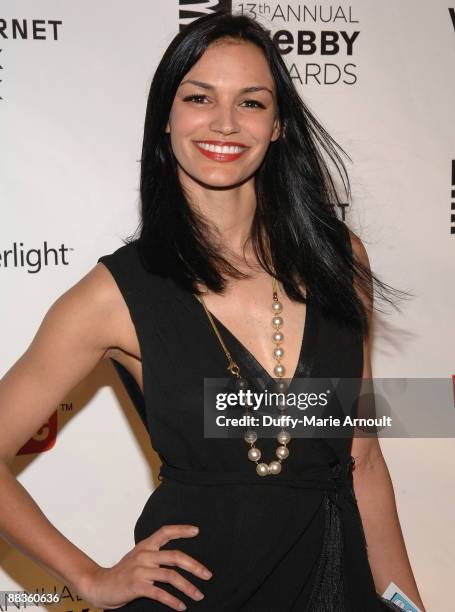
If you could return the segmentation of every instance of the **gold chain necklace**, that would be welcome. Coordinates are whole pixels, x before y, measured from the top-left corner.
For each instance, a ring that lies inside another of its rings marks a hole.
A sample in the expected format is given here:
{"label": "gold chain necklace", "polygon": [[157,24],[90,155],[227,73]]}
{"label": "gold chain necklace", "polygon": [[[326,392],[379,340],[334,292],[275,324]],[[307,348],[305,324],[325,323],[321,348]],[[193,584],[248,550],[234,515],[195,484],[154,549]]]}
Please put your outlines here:
{"label": "gold chain necklace", "polygon": [[[251,446],[248,452],[248,457],[252,462],[256,463],[256,471],[259,476],[264,476],[281,473],[282,467],[282,461],[289,456],[289,450],[286,445],[291,441],[291,437],[288,431],[282,429],[277,435],[277,439],[280,445],[276,449],[277,460],[273,460],[269,463],[259,461],[262,455],[261,450],[254,445],[258,438],[256,431],[251,430],[247,431],[244,436],[244,440]],[[284,352],[281,346],[280,346],[284,339],[283,333],[280,330],[283,324],[283,320],[281,314],[283,307],[278,298],[278,285],[275,277],[272,278],[273,290],[273,300],[271,308],[274,314],[272,321],[272,325],[275,329],[272,338],[275,345],[273,356],[277,363],[274,369],[274,374],[280,379],[285,375],[285,369],[281,362]],[[228,350],[215,323],[211,314],[206,306],[202,296],[194,295],[201,302],[228,360],[228,364],[227,369],[238,379],[240,387],[245,387],[247,381],[241,376],[239,367]],[[281,380],[277,384],[278,392],[286,391],[287,385],[285,381]],[[280,410],[285,409],[285,405],[281,404]]]}

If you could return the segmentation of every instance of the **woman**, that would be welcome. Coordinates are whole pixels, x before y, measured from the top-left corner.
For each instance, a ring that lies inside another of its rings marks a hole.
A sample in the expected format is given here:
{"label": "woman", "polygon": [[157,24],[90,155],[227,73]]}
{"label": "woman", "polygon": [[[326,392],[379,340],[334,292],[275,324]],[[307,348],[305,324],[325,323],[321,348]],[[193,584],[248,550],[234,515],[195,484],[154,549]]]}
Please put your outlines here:
{"label": "woman", "polygon": [[[245,17],[219,13],[195,21],[174,38],[159,65],[151,86],[146,114],[141,169],[142,218],[139,237],[101,258],[87,275],[52,305],[28,350],[0,382],[1,487],[10,503],[0,509],[0,528],[6,538],[98,608],[140,610],[305,610],[331,612],[366,612],[381,609],[378,597],[392,579],[424,610],[410,566],[398,520],[391,481],[376,438],[356,436],[348,439],[280,439],[280,448],[272,438],[241,440],[203,437],[203,377],[293,382],[296,377],[371,378],[369,334],[373,309],[373,280],[385,291],[389,291],[370,271],[367,254],[360,240],[338,218],[335,207],[341,201],[322,153],[327,153],[342,178],[347,178],[333,142],[298,96],[281,57],[260,25]],[[101,567],[54,529],[8,468],[17,451],[49,415],[63,395],[92,370],[101,358],[111,358],[148,426],[152,443],[162,460],[159,485],[148,500],[134,529],[136,546],[111,568]],[[62,347],[73,347],[68,357],[61,361]],[[277,317],[274,336],[269,322],[273,313]],[[342,180],[349,196],[349,180]]]}

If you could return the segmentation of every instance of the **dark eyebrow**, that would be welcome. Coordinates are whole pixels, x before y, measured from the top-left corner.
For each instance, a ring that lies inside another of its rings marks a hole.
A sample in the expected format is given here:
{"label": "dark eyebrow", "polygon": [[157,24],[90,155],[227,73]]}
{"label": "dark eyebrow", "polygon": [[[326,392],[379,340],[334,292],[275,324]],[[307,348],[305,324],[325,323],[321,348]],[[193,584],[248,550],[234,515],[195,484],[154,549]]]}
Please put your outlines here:
{"label": "dark eyebrow", "polygon": [[[269,92],[273,95],[273,93],[268,87],[264,86],[251,86],[240,89],[240,93],[250,93],[265,90]],[[186,83],[190,83],[204,89],[211,90],[215,89],[214,86],[204,82],[192,80],[186,80],[181,83],[179,87]]]}

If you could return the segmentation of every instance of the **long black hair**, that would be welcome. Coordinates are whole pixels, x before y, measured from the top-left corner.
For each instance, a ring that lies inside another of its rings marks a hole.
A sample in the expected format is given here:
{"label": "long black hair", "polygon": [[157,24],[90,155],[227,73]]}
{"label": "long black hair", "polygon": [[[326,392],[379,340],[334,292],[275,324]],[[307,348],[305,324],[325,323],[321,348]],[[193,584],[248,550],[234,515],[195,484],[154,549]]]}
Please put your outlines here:
{"label": "long black hair", "polygon": [[[268,273],[277,277],[290,298],[305,303],[306,299],[298,285],[303,282],[310,297],[331,316],[365,335],[369,333],[367,310],[354,288],[353,282],[373,305],[374,284],[380,296],[396,307],[387,294],[397,291],[382,282],[352,252],[347,225],[339,217],[340,205],[351,199],[351,189],[347,172],[337,148],[347,155],[312,114],[296,90],[286,66],[266,29],[248,16],[219,11],[195,20],[175,36],[162,57],[151,84],[146,111],[140,173],[141,217],[138,237],[131,236],[125,242],[137,240],[143,264],[150,272],[171,278],[184,289],[199,295],[196,283],[201,283],[214,292],[222,293],[226,283],[224,275],[239,278],[247,276],[222,257],[210,239],[212,233],[209,225],[188,203],[178,177],[176,160],[165,128],[177,89],[183,78],[212,42],[224,38],[250,42],[260,48],[267,59],[275,84],[281,134],[277,141],[271,142],[262,163],[255,174],[256,208],[249,237],[259,262]],[[343,200],[338,192],[328,164],[329,160],[333,163],[343,188]]]}

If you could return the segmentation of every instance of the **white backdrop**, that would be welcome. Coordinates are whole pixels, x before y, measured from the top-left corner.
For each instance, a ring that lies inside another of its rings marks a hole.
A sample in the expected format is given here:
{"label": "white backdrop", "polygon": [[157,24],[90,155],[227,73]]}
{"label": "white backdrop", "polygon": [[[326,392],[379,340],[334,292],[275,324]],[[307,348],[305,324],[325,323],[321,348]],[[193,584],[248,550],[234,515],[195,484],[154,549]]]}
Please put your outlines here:
{"label": "white backdrop", "polygon": [[[178,0],[73,2],[3,0],[0,10],[0,91],[1,167],[0,284],[1,376],[26,349],[51,303],[90,270],[99,256],[111,252],[137,227],[139,161],[147,92],[157,63],[180,25]],[[454,275],[455,205],[452,165],[455,154],[455,132],[453,123],[455,28],[446,0],[402,0],[398,3],[353,0],[348,3],[259,3],[270,8],[261,21],[273,30],[316,32],[316,53],[299,55],[296,47],[284,57],[306,102],[354,161],[348,167],[355,197],[345,217],[365,242],[373,271],[389,284],[416,293],[415,299],[402,303],[402,312],[376,316],[372,371],[375,377],[451,377],[454,373]],[[46,450],[47,436],[52,437],[52,426],[43,430],[14,463],[16,475],[57,528],[100,564],[113,565],[134,545],[133,526],[154,486],[159,463],[140,421],[109,363],[102,364],[56,407],[58,428],[55,444]],[[454,439],[381,439],[395,489],[398,509],[410,559],[427,611],[444,609],[453,593],[455,535],[453,512],[455,498]],[[22,554],[0,540],[0,590],[64,591],[64,610],[87,608],[87,604]],[[320,44],[320,31],[337,32],[341,46],[335,55],[323,55]],[[358,33],[349,55],[341,32]],[[63,251],[41,265],[45,246]],[[29,253],[24,262],[4,253],[15,249]],[[206,0],[207,11],[216,8],[217,1]],[[242,7],[233,1],[233,11]]]}

